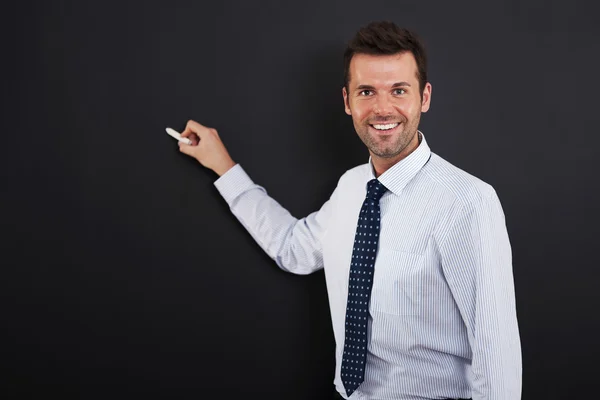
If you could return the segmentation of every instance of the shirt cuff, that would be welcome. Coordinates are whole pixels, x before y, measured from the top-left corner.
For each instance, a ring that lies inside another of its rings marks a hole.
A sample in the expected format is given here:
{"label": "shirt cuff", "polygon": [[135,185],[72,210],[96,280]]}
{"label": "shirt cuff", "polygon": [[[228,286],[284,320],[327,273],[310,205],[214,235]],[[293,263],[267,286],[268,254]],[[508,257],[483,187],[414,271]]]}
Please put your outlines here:
{"label": "shirt cuff", "polygon": [[241,166],[240,164],[236,164],[214,182],[215,186],[227,203],[231,206],[233,200],[251,187],[254,183]]}

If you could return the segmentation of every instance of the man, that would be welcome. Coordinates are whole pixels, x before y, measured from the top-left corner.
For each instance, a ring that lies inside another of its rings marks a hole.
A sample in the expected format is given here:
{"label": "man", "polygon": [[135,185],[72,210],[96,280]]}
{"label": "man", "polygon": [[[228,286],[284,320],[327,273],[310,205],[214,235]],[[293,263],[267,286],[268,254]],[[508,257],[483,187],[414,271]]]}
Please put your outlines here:
{"label": "man", "polygon": [[345,55],[345,85],[342,92],[346,113],[352,117],[356,132],[369,150],[369,163],[351,169],[342,176],[329,200],[319,210],[300,220],[292,216],[248,177],[240,165],[232,160],[215,130],[190,121],[181,136],[192,138],[192,145],[179,143],[180,149],[220,175],[215,185],[241,223],[282,269],[297,274],[308,274],[324,267],[336,345],[336,368],[334,381],[338,398],[363,399],[461,399],[512,400],[521,398],[521,359],[512,270],[511,250],[502,209],[497,195],[491,186],[455,167],[432,152],[418,127],[421,113],[429,110],[432,88],[427,80],[425,51],[416,36],[390,22],[374,22],[360,29],[348,46]]}

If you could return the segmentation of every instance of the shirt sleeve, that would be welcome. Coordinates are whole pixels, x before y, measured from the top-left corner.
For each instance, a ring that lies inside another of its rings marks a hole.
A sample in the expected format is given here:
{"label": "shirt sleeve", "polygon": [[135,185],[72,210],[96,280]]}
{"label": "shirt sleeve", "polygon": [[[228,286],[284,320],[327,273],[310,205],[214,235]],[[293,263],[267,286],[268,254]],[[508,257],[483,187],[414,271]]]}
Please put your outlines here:
{"label": "shirt sleeve", "polygon": [[323,268],[322,239],[326,231],[332,208],[335,192],[332,196],[320,209],[301,219],[295,218],[275,200],[269,196],[264,188],[254,183],[238,163],[213,183],[229,206],[231,211],[259,245],[276,263],[282,270],[301,275],[309,274]]}
{"label": "shirt sleeve", "polygon": [[503,210],[495,191],[490,186],[488,194],[484,195],[471,206],[462,208],[457,212],[446,237],[440,245],[442,268],[466,326],[468,337],[472,351],[472,400],[516,400],[521,398],[522,363],[519,333],[516,312],[511,249],[507,232]]}

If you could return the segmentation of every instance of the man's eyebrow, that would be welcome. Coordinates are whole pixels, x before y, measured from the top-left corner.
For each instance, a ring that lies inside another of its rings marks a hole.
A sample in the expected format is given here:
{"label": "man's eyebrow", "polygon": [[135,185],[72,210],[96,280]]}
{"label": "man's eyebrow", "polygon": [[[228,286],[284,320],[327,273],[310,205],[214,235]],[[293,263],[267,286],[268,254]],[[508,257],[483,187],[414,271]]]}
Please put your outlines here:
{"label": "man's eyebrow", "polygon": [[[401,82],[397,82],[392,85],[392,88],[400,87],[404,87],[408,86],[409,87],[411,86],[410,83],[403,81]],[[357,86],[356,90],[375,90],[375,87],[370,85],[366,85],[362,84],[362,85]]]}

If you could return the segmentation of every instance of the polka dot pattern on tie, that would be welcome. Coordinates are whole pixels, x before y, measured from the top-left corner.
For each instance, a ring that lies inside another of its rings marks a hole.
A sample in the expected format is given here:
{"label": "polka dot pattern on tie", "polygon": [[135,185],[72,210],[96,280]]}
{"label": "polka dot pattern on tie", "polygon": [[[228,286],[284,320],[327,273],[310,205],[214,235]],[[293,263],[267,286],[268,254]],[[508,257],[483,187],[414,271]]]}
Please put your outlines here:
{"label": "polka dot pattern on tie", "polygon": [[372,287],[374,267],[380,230],[380,207],[379,202],[387,188],[376,179],[372,179],[367,185],[367,194],[360,212],[355,238],[350,269],[345,327],[345,334],[344,351],[342,360],[341,377],[348,396],[352,394],[364,380],[366,358],[367,338],[368,306]]}

